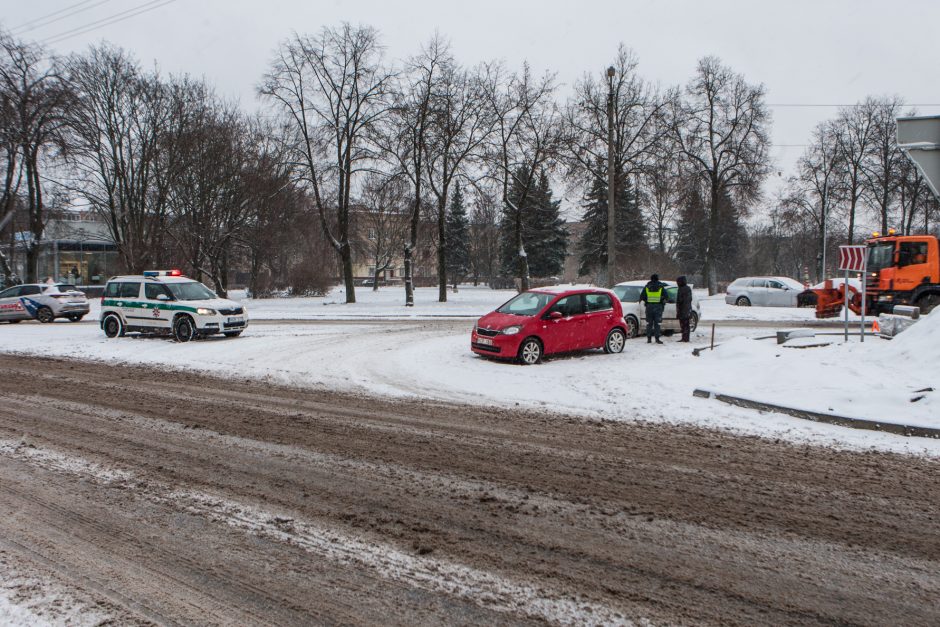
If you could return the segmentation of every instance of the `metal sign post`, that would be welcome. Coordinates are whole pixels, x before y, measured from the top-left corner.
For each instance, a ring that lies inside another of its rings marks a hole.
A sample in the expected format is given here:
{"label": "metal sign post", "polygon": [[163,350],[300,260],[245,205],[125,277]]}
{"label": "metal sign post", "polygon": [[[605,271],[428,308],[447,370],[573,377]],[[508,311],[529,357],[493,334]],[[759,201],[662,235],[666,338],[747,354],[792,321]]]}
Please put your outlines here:
{"label": "metal sign post", "polygon": [[839,269],[845,270],[845,281],[843,289],[845,299],[844,306],[844,327],[845,341],[848,342],[849,294],[849,271],[861,272],[862,279],[861,328],[861,341],[864,341],[864,323],[866,308],[867,256],[867,246],[861,245],[846,245],[839,247]]}
{"label": "metal sign post", "polygon": [[863,344],[865,337],[865,316],[867,308],[867,259],[864,258],[862,270],[862,289],[861,312],[860,340]]}
{"label": "metal sign post", "polygon": [[845,274],[844,285],[843,289],[844,293],[844,341],[848,343],[849,327],[849,271],[846,267]]}

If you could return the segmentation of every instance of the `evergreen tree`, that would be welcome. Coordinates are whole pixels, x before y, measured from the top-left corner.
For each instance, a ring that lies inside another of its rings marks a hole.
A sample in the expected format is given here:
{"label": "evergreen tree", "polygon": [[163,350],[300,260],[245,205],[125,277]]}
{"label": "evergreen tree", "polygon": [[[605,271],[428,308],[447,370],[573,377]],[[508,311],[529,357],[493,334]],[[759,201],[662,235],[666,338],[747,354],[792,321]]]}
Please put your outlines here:
{"label": "evergreen tree", "polygon": [[[528,261],[530,275],[538,277],[559,275],[563,272],[568,242],[568,233],[560,213],[560,201],[554,200],[550,182],[546,172],[542,171],[538,180],[529,191],[525,202],[521,204],[524,188],[518,177],[514,180],[510,193],[513,203],[520,207],[521,214],[520,219],[524,251]],[[516,249],[515,240],[516,217],[506,210],[500,219],[500,258],[502,273],[507,276],[515,276],[519,266],[519,253]]]}
{"label": "evergreen tree", "polygon": [[470,223],[465,209],[461,187],[456,185],[445,220],[446,255],[445,260],[446,271],[455,289],[459,280],[469,272],[471,255],[470,246]]}
{"label": "evergreen tree", "polygon": [[[709,211],[706,200],[700,190],[694,189],[687,193],[686,200],[681,208],[677,229],[677,259],[682,269],[689,274],[702,274],[704,270],[709,222]],[[715,238],[716,248],[713,257],[716,262],[716,274],[719,280],[724,280],[736,275],[742,263],[747,243],[747,234],[739,211],[726,191],[721,191],[719,196],[718,211],[719,224]]]}
{"label": "evergreen tree", "polygon": [[[578,244],[580,275],[590,275],[607,266],[608,201],[608,188],[606,179],[595,178],[584,198],[584,220],[586,227]],[[617,259],[626,260],[637,258],[639,253],[647,251],[646,226],[636,198],[636,194],[627,177],[621,174],[617,177],[616,202],[616,220],[615,218]]]}

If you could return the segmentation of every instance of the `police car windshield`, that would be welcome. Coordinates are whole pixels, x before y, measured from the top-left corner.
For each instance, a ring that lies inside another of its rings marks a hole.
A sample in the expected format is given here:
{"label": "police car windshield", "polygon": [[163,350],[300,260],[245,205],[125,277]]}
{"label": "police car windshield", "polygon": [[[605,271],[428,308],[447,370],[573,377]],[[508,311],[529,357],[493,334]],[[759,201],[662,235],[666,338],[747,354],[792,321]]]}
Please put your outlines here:
{"label": "police car windshield", "polygon": [[166,287],[170,290],[176,300],[204,300],[217,298],[216,295],[202,284],[195,281],[183,282],[165,283]]}

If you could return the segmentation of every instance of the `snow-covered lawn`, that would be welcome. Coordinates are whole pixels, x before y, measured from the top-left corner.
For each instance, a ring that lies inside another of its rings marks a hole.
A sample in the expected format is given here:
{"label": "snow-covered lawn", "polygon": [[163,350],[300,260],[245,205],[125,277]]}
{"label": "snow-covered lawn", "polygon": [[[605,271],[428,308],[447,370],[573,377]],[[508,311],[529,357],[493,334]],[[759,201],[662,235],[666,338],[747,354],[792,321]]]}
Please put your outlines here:
{"label": "snow-covered lawn", "polygon": [[[215,339],[182,344],[159,338],[106,339],[95,324],[0,325],[0,351],[17,352],[195,369],[226,375],[258,377],[292,385],[320,386],[394,396],[408,396],[501,406],[523,406],[604,419],[682,422],[738,429],[743,432],[819,442],[940,453],[940,442],[853,430],[727,406],[716,401],[692,397],[692,390],[702,388],[818,411],[879,420],[940,427],[940,394],[929,391],[921,401],[911,403],[915,390],[940,387],[940,315],[934,314],[891,342],[871,338],[864,345],[835,343],[825,348],[798,349],[778,346],[773,340],[748,339],[773,330],[717,326],[718,349],[693,358],[690,347],[667,338],[665,346],[649,345],[642,340],[631,340],[621,355],[605,355],[599,350],[551,360],[531,368],[483,359],[469,352],[470,321],[356,321],[315,324],[278,323],[253,326],[239,339]],[[705,328],[694,336],[692,346],[707,344]],[[488,308],[492,305],[468,298],[468,306]]]}

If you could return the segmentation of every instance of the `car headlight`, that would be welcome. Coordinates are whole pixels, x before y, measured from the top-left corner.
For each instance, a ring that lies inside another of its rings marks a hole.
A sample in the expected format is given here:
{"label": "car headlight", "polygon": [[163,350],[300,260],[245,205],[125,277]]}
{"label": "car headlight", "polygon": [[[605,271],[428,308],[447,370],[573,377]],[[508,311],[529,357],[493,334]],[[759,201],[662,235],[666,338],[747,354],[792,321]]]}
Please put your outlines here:
{"label": "car headlight", "polygon": [[520,332],[522,327],[517,325],[516,326],[512,326],[502,329],[501,333],[505,335],[512,335],[516,334]]}
{"label": "car headlight", "polygon": [[204,308],[197,308],[196,313],[199,315],[213,316],[216,315],[216,311],[214,309]]}

